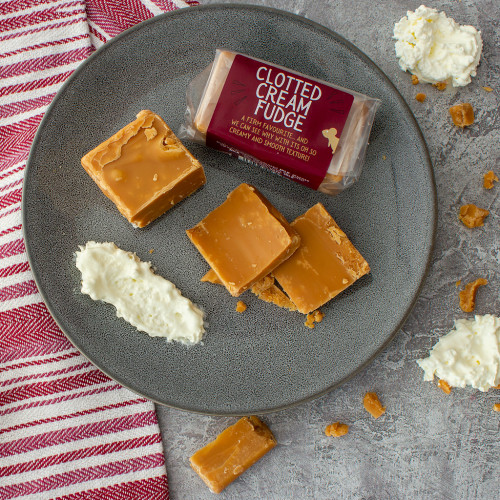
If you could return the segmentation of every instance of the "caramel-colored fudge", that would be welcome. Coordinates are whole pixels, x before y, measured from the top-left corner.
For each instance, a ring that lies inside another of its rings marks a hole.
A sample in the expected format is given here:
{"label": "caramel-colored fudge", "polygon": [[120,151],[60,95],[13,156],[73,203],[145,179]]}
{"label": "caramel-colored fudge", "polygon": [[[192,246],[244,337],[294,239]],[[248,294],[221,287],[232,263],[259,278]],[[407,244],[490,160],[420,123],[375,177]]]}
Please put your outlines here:
{"label": "caramel-colored fudge", "polygon": [[450,394],[451,392],[451,386],[444,380],[440,379],[438,383],[438,387],[446,394]]}
{"label": "caramel-colored fudge", "polygon": [[432,85],[435,87],[440,91],[441,91],[445,90],[447,86],[447,82],[445,81],[441,81],[443,82],[438,82]]}
{"label": "caramel-colored fudge", "polygon": [[282,308],[285,308],[291,311],[296,311],[297,309],[296,305],[289,299],[283,291],[276,286],[275,279],[271,276],[267,276],[262,279],[251,287],[251,290],[259,299],[269,303],[272,303]]}
{"label": "caramel-colored fudge", "polygon": [[474,113],[472,105],[469,103],[463,103],[450,107],[449,110],[451,116],[454,124],[459,127],[463,128],[472,125],[474,122]]}
{"label": "caramel-colored fudge", "polygon": [[275,439],[268,427],[255,416],[242,418],[225,430],[213,441],[195,453],[190,459],[191,466],[214,493],[219,493],[241,474],[250,467],[277,444]]}
{"label": "caramel-colored fudge", "polygon": [[376,419],[385,413],[386,409],[387,408],[383,407],[376,393],[369,392],[364,395],[363,404],[367,412],[368,412]]}
{"label": "caramel-colored fudge", "polygon": [[149,110],[143,110],[138,114],[136,119],[83,157],[81,161],[84,168],[106,196],[113,202],[130,223],[139,227],[145,226],[160,216],[174,205],[194,192],[206,182],[204,171],[201,165],[182,144],[172,131],[159,116]]}
{"label": "caramel-colored fudge", "polygon": [[481,286],[487,285],[488,281],[483,278],[479,278],[474,281],[467,284],[464,289],[459,294],[459,304],[461,309],[465,312],[470,312],[474,311],[475,307],[475,301],[478,288]]}
{"label": "caramel-colored fudge", "polygon": [[324,314],[319,310],[317,310],[307,314],[306,319],[304,325],[311,329],[315,328],[315,323],[319,323],[323,320],[324,316]]}
{"label": "caramel-colored fudge", "polygon": [[327,436],[340,437],[347,434],[349,430],[349,426],[345,424],[339,422],[335,422],[335,423],[328,425],[325,429],[325,435]]}
{"label": "caramel-colored fudge", "polygon": [[231,295],[238,296],[288,258],[296,250],[300,243],[300,237],[277,209],[255,188],[247,184],[241,184],[228,195],[226,200],[193,228],[186,231],[189,237]]}
{"label": "caramel-colored fudge", "polygon": [[494,182],[498,182],[499,178],[495,175],[493,171],[488,171],[485,175],[484,173],[483,182],[483,187],[486,189],[492,189],[494,186]]}
{"label": "caramel-colored fudge", "polygon": [[238,301],[236,305],[236,306],[235,310],[240,313],[246,312],[247,306],[243,301]]}
{"label": "caramel-colored fudge", "polygon": [[466,226],[470,228],[479,227],[484,225],[484,219],[489,215],[489,211],[485,209],[480,208],[473,204],[468,204],[460,207],[459,216],[459,220]]}
{"label": "caramel-colored fudge", "polygon": [[322,204],[318,203],[297,219],[291,224],[301,237],[301,244],[297,251],[287,260],[272,272],[281,287],[295,305],[300,312],[306,314],[317,309],[344,290],[362,276],[370,271],[369,265],[328,213]]}
{"label": "caramel-colored fudge", "polygon": [[[251,288],[251,292],[256,295],[259,299],[269,303],[272,303],[280,307],[288,309],[291,311],[296,311],[297,307],[293,303],[275,284],[275,280],[272,276],[268,275],[256,282]],[[199,281],[222,285],[222,283],[215,272],[211,268]]]}
{"label": "caramel-colored fudge", "polygon": [[221,281],[215,272],[211,269],[208,270],[206,274],[202,277],[200,281],[203,282],[207,282],[209,283],[222,285]]}

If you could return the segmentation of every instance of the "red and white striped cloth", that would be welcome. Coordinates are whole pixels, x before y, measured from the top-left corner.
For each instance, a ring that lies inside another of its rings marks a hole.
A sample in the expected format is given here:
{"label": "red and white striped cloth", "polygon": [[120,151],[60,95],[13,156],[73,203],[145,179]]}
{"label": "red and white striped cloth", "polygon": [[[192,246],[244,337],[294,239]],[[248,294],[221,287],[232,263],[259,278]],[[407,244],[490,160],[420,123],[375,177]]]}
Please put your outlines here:
{"label": "red and white striped cloth", "polygon": [[120,386],[94,367],[68,341],[58,328],[43,303],[28,265],[21,228],[21,194],[24,170],[31,143],[44,112],[63,82],[84,59],[107,40],[127,28],[153,15],[199,2],[176,0],[0,0],[0,498],[129,499],[168,499],[168,488],[162,444],[153,404]]}

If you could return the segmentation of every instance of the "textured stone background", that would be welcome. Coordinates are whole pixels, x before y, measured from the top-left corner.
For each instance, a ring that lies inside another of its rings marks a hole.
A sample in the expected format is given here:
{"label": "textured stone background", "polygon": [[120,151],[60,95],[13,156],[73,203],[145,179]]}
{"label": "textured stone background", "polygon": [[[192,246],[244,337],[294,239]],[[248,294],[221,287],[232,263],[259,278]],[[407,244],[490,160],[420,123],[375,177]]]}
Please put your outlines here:
{"label": "textured stone background", "polygon": [[[434,499],[498,499],[500,488],[500,451],[499,438],[500,414],[492,411],[493,404],[500,401],[500,391],[455,390],[447,397],[435,384],[422,382],[422,372],[414,360],[424,356],[440,336],[452,329],[454,319],[468,316],[459,309],[456,281],[468,282],[478,277],[486,277],[490,283],[479,290],[476,310],[478,314],[500,314],[499,278],[500,274],[499,185],[489,191],[482,189],[482,174],[491,169],[500,175],[500,25],[500,2],[496,0],[452,0],[427,2],[428,6],[442,10],[462,24],[471,24],[482,31],[484,47],[478,75],[468,87],[440,92],[429,86],[412,86],[408,75],[399,70],[391,38],[394,22],[420,5],[421,1],[399,0],[264,0],[253,3],[287,10],[321,23],[342,35],[360,48],[389,76],[411,107],[423,131],[433,160],[438,192],[438,233],[431,268],[421,294],[407,322],[394,340],[371,365],[343,386],[315,401],[263,417],[278,439],[278,446],[222,493],[220,499]],[[230,417],[209,417],[158,406],[158,412],[164,440],[172,500],[215,498],[189,466],[189,456],[237,419]],[[457,220],[457,211],[463,203],[475,203],[491,212],[483,228],[468,229]],[[449,106],[464,101],[472,103],[476,112],[476,124],[463,131],[452,125],[448,113]],[[368,390],[377,392],[388,410],[379,420],[372,419],[362,407],[362,397]],[[325,425],[338,420],[351,424],[349,435],[339,439],[327,438],[323,433]],[[414,97],[421,90],[429,96],[424,103],[417,102]],[[487,94],[481,86],[490,86],[495,90]],[[203,0],[204,5],[217,2]]]}

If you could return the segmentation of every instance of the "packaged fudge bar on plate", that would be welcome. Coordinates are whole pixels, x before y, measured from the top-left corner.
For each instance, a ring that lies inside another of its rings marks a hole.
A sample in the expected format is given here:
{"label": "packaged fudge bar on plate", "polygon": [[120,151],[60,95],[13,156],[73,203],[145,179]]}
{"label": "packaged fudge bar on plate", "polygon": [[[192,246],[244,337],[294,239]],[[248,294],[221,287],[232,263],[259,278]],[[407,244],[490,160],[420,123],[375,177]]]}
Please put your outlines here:
{"label": "packaged fudge bar on plate", "polygon": [[334,195],[354,183],[360,175],[370,132],[380,101],[262,60],[226,50],[217,50],[214,62],[191,82],[188,89],[186,120],[180,131],[179,137],[190,139],[256,164],[319,191]]}
{"label": "packaged fudge bar on plate", "polygon": [[111,200],[126,219],[136,227],[144,227],[205,184],[206,177],[202,166],[181,143],[161,117],[149,110],[142,110],[137,114],[137,118],[85,155],[81,160],[82,165],[104,194]]}

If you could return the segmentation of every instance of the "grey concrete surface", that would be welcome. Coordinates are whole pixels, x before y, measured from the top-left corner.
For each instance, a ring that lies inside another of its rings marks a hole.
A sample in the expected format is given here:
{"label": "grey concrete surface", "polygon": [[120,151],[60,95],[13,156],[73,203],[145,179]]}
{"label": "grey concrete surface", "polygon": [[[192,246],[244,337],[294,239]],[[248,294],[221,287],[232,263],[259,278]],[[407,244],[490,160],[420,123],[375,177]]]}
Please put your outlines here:
{"label": "grey concrete surface", "polygon": [[[484,50],[477,76],[468,87],[440,92],[429,86],[412,87],[409,76],[400,70],[395,57],[392,36],[393,25],[408,11],[417,8],[422,2],[406,0],[266,0],[252,3],[288,10],[318,22],[339,33],[359,47],[389,76],[411,107],[423,131],[433,160],[438,192],[438,230],[431,268],[420,296],[407,322],[392,342],[373,363],[347,383],[321,398],[288,410],[263,416],[277,438],[278,446],[217,497],[223,499],[491,499],[498,498],[500,489],[499,440],[500,414],[492,411],[493,403],[500,403],[500,391],[481,392],[470,389],[456,389],[447,396],[432,383],[422,381],[422,372],[414,360],[424,356],[440,336],[452,329],[454,319],[473,316],[459,309],[457,281],[467,282],[485,276],[490,283],[478,291],[476,314],[500,313],[499,281],[500,237],[499,185],[489,191],[482,189],[482,175],[490,169],[500,175],[500,119],[499,115],[500,75],[500,3],[496,0],[449,0],[426,2],[428,6],[442,10],[462,24],[472,24],[483,32]],[[209,417],[158,406],[157,411],[163,435],[171,497],[175,500],[216,498],[189,467],[189,456],[237,419],[229,417]],[[457,220],[458,208],[465,203],[475,203],[491,211],[484,227],[470,230]],[[470,101],[476,110],[476,125],[463,131],[451,125],[448,113],[449,105]],[[387,413],[376,421],[362,407],[362,398],[366,391],[376,391],[387,408]],[[337,419],[351,425],[349,435],[337,439],[324,436],[324,427]],[[429,96],[423,104],[414,99],[420,90]],[[483,91],[482,86],[492,87],[494,92]]]}

